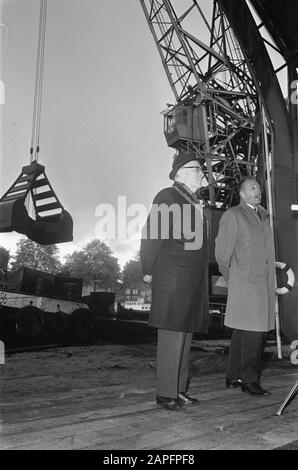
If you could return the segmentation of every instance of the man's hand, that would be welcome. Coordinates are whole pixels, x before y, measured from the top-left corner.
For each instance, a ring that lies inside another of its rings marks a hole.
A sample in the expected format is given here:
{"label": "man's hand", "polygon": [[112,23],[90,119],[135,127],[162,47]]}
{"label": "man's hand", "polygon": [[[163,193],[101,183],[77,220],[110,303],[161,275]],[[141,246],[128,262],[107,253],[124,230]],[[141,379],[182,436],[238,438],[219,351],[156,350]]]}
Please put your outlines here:
{"label": "man's hand", "polygon": [[219,266],[219,270],[221,273],[225,281],[228,281],[229,279],[229,273],[230,269],[227,267],[225,267]]}
{"label": "man's hand", "polygon": [[147,283],[151,283],[152,281],[152,275],[146,275],[148,274],[144,275],[143,280],[143,281]]}

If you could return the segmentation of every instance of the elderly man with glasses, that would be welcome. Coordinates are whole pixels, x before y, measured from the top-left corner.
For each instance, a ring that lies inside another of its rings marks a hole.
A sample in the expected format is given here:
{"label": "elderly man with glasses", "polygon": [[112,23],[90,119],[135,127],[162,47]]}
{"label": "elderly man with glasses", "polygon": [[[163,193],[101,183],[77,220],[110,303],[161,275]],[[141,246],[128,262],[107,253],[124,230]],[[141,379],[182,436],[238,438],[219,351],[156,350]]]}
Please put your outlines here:
{"label": "elderly man with glasses", "polygon": [[174,181],[173,185],[160,191],[155,198],[143,232],[140,252],[145,282],[152,282],[152,306],[148,323],[158,329],[157,352],[157,391],[156,400],[157,404],[167,409],[177,411],[186,406],[198,404],[198,399],[191,397],[187,393],[190,350],[193,332],[208,332],[208,264],[206,248],[206,230],[202,206],[196,192],[201,188],[204,175],[200,163],[193,153],[180,152],[174,160],[169,177]]}

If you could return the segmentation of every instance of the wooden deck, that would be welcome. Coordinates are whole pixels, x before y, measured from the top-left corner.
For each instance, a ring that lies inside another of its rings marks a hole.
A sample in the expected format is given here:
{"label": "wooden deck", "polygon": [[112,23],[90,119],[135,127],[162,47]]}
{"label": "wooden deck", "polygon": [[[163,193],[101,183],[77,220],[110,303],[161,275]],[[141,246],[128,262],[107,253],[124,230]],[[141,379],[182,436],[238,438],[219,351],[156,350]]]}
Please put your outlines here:
{"label": "wooden deck", "polygon": [[[224,385],[224,371],[200,377],[194,373],[188,393],[200,399],[200,405],[193,407],[187,407],[178,413],[162,409],[155,404],[155,373],[154,364],[155,356],[154,345],[105,345],[80,348],[60,348],[46,351],[12,355],[8,357],[4,366],[0,365],[1,385],[1,419],[0,450],[54,449],[151,450],[177,450],[276,449],[298,440],[298,397],[294,398],[280,417],[276,413],[288,392],[298,378],[297,367],[264,369],[262,385],[272,392],[272,396],[255,398],[236,389],[227,389]],[[193,357],[193,363],[201,360]]]}

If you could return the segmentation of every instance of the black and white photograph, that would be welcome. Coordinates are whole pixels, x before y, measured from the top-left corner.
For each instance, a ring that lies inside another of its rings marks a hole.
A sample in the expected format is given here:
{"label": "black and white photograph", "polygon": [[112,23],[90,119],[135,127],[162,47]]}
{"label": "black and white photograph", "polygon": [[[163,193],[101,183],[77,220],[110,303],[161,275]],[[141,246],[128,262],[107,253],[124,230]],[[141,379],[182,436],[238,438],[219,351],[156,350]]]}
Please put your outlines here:
{"label": "black and white photograph", "polygon": [[298,2],[294,0],[0,0],[0,450],[71,451],[69,464],[120,465],[131,468],[143,465],[199,465],[218,458],[218,451],[251,451],[298,450]]}

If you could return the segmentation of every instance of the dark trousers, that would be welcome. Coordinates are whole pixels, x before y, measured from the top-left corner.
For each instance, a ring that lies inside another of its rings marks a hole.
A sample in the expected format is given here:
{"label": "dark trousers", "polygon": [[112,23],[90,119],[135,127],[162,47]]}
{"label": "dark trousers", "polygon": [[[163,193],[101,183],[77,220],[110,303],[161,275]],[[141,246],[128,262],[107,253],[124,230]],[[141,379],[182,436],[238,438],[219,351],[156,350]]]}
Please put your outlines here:
{"label": "dark trousers", "polygon": [[260,332],[248,331],[235,329],[232,334],[230,346],[227,372],[226,377],[231,380],[241,379],[243,383],[254,383],[260,381],[262,363],[263,341],[264,333]]}
{"label": "dark trousers", "polygon": [[157,354],[157,394],[166,397],[176,398],[178,393],[186,391],[188,375],[190,350],[193,333],[180,332],[158,329]]}

